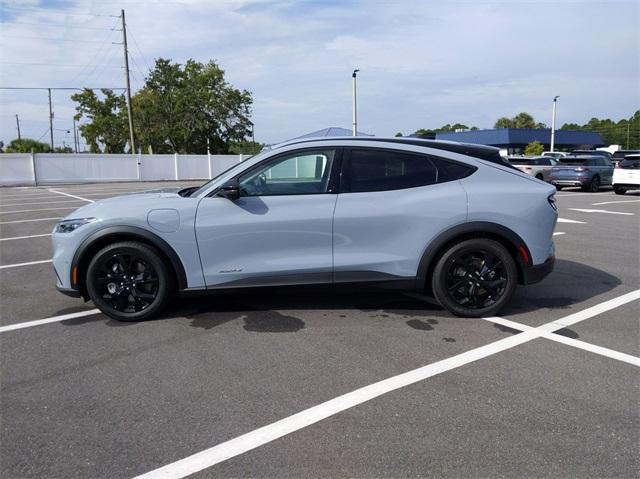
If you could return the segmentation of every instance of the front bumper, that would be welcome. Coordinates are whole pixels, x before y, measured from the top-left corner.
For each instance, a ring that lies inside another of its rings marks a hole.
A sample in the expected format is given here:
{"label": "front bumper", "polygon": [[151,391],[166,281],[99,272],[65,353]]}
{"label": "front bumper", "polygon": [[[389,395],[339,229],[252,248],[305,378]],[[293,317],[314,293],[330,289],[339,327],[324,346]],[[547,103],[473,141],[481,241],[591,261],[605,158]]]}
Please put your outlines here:
{"label": "front bumper", "polygon": [[548,275],[552,272],[554,267],[555,261],[555,256],[550,256],[544,263],[527,267],[523,271],[523,283],[524,285],[537,283],[541,281]]}
{"label": "front bumper", "polygon": [[69,288],[65,288],[61,286],[57,285],[56,286],[57,291],[67,296],[75,298],[80,298],[81,296],[80,292],[77,290]]}

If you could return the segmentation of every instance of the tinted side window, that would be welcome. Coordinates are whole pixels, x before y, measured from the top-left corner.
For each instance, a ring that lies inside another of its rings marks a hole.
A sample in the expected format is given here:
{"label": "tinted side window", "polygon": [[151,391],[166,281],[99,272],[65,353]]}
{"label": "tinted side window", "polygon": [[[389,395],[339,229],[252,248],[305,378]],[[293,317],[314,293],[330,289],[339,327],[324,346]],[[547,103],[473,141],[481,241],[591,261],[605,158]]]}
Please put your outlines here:
{"label": "tinted side window", "polygon": [[335,154],[335,150],[320,150],[314,151],[294,152],[269,161],[239,177],[240,188],[242,196],[263,196],[286,195],[319,194],[327,192],[331,168]]}
{"label": "tinted side window", "polygon": [[421,155],[416,155],[380,150],[352,150],[351,155],[345,166],[345,191],[355,192],[378,191],[394,190],[429,185],[438,182],[438,171],[433,163],[428,157]]}
{"label": "tinted side window", "polygon": [[431,158],[438,170],[438,183],[440,183],[462,179],[472,174],[476,170],[473,167],[454,162],[449,161],[439,158]]}

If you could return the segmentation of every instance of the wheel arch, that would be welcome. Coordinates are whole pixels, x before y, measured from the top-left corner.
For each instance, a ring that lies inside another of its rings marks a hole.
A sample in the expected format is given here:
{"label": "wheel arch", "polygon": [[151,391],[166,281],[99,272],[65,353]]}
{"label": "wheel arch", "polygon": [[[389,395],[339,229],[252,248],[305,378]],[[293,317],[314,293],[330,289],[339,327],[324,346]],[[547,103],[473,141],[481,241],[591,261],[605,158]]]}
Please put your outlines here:
{"label": "wheel arch", "polygon": [[121,241],[136,241],[153,247],[161,254],[171,268],[179,290],[185,289],[187,285],[186,273],[182,262],[173,248],[163,239],[157,235],[143,228],[131,226],[109,226],[96,231],[84,240],[75,252],[71,266],[71,273],[76,267],[76,282],[74,283],[72,274],[71,287],[79,291],[83,298],[87,301],[88,297],[86,286],[86,271],[90,261],[94,254],[107,245]]}
{"label": "wheel arch", "polygon": [[421,291],[426,288],[430,288],[433,269],[441,255],[452,245],[461,241],[473,238],[488,238],[499,242],[507,249],[515,261],[518,273],[518,284],[524,284],[525,268],[531,265],[531,253],[523,239],[516,233],[510,229],[497,223],[477,221],[458,225],[442,232],[433,240],[428,245],[422,255],[419,265],[416,280],[416,288]]}

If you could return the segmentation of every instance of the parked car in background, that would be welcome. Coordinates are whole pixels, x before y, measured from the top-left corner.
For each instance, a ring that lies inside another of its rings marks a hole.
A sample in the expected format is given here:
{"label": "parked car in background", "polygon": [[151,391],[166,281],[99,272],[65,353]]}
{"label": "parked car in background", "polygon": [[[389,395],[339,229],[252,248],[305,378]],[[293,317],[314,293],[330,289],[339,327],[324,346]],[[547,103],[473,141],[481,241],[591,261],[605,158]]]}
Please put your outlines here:
{"label": "parked car in background", "polygon": [[548,181],[552,167],[557,164],[557,160],[548,156],[542,156],[538,157],[512,157],[508,160],[519,170],[543,181]]}
{"label": "parked car in background", "polygon": [[626,193],[629,190],[636,190],[640,189],[640,154],[627,154],[615,167],[613,177],[613,184],[614,192],[621,195]]}
{"label": "parked car in background", "polygon": [[569,156],[558,159],[557,165],[553,167],[549,179],[550,183],[555,185],[558,190],[568,186],[580,186],[584,191],[597,192],[602,185],[612,185],[614,167],[609,159],[600,155],[581,155],[579,156]]}
{"label": "parked car in background", "polygon": [[636,155],[640,154],[640,150],[618,150],[613,153],[612,158],[612,162],[616,165],[628,155]]}
{"label": "parked car in background", "polygon": [[518,285],[541,281],[553,268],[555,253],[553,233],[557,218],[554,188],[515,169],[500,157],[498,149],[485,146],[404,138],[347,137],[300,140],[280,145],[232,167],[201,187],[128,195],[97,201],[74,211],[57,224],[52,235],[57,288],[66,295],[91,299],[102,312],[116,319],[127,321],[146,319],[159,314],[175,293],[204,292],[253,287],[323,284],[358,283],[432,292],[438,302],[453,314],[471,317],[492,316],[508,303]]}
{"label": "parked car in background", "polygon": [[598,156],[602,157],[606,159],[610,162],[612,162],[613,155],[609,151],[603,150],[573,150],[569,156]]}
{"label": "parked car in background", "polygon": [[541,156],[549,157],[554,158],[558,158],[563,157],[568,155],[568,153],[564,152],[552,151],[554,152],[548,151],[544,151]]}

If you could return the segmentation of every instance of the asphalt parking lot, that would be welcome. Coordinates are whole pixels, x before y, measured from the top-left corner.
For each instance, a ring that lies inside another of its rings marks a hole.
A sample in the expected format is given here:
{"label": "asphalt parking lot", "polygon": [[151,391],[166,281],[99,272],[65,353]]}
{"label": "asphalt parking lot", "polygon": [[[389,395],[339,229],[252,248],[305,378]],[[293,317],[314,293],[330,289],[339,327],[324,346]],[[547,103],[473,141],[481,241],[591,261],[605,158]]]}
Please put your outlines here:
{"label": "asphalt parking lot", "polygon": [[0,189],[0,477],[133,477],[147,473],[152,477],[358,477],[636,477],[640,472],[640,193],[617,196],[610,190],[592,194],[569,188],[557,194],[561,220],[556,227],[557,269],[542,283],[520,289],[500,318],[456,319],[418,294],[284,291],[176,300],[163,319],[138,323],[119,323],[93,311],[93,305],[55,292],[49,234],[57,220],[90,200],[175,184],[121,183]]}

